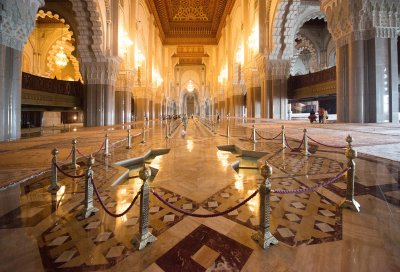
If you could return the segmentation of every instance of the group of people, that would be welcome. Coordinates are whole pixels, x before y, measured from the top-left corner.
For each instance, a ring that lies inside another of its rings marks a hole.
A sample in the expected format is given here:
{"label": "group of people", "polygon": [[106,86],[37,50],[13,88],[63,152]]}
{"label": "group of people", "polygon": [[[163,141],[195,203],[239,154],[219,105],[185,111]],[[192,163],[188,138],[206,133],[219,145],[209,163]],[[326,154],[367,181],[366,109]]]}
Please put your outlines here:
{"label": "group of people", "polygon": [[[328,113],[327,110],[322,107],[320,107],[318,111],[318,117],[319,123],[326,124],[327,122],[328,117]],[[312,123],[316,121],[317,117],[315,112],[314,109],[311,109],[310,114],[308,117],[308,118],[310,121],[310,123]]]}

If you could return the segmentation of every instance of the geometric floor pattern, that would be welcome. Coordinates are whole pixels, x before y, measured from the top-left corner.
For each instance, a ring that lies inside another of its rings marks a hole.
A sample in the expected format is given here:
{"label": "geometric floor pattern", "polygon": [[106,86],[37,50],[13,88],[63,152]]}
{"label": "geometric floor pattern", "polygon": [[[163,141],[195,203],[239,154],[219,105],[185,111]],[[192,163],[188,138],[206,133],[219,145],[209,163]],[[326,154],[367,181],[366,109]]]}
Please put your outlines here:
{"label": "geometric floor pattern", "polygon": [[[62,205],[70,207],[63,214],[59,214],[59,220],[56,221],[38,237],[37,241],[44,266],[47,271],[61,270],[59,271],[86,271],[106,269],[111,267],[135,250],[131,243],[131,239],[138,231],[139,199],[126,215],[116,219],[109,216],[102,210],[86,219],[80,220],[76,216],[83,207],[82,201],[66,202]],[[183,219],[183,215],[175,212],[164,206],[150,193],[150,203],[149,218],[150,230],[156,237]],[[122,185],[115,191],[106,190],[100,194],[106,207],[112,212],[119,213],[125,210],[131,202],[138,189],[131,186]],[[198,208],[187,199],[163,189],[157,189],[157,193],[167,200],[171,204],[191,212]],[[96,199],[95,206],[100,207]],[[0,219],[5,222],[8,218]],[[78,198],[82,200],[83,194]]]}
{"label": "geometric floor pattern", "polygon": [[166,272],[187,271],[195,272],[212,271],[240,271],[250,256],[253,250],[206,226],[201,225],[157,260],[156,263],[160,268]]}
{"label": "geometric floor pattern", "polygon": [[[336,205],[321,195],[315,192],[310,193],[292,194],[283,195],[275,194],[271,194],[270,198],[271,212],[271,223],[270,230],[278,240],[292,246],[296,246],[302,244],[314,244],[325,242],[340,240],[342,237],[342,218],[341,209]],[[241,202],[254,192],[259,184],[250,180],[238,181],[233,184],[225,188],[202,203],[202,207],[214,213],[223,211]],[[257,194],[254,198],[236,210],[229,213],[225,217],[235,222],[250,228],[257,230],[259,225],[259,211],[255,208],[259,202],[259,195]],[[303,184],[293,178],[280,178],[271,180],[273,189],[295,189],[304,188]]]}

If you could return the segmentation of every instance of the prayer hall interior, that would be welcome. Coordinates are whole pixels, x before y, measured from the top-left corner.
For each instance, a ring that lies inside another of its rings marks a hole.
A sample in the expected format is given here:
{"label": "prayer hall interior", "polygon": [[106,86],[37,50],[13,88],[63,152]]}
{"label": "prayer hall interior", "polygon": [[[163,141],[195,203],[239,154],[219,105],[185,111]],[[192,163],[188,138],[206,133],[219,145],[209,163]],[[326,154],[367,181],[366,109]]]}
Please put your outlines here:
{"label": "prayer hall interior", "polygon": [[0,0],[0,249],[0,271],[166,271],[400,271],[400,126],[399,122],[400,0]]}

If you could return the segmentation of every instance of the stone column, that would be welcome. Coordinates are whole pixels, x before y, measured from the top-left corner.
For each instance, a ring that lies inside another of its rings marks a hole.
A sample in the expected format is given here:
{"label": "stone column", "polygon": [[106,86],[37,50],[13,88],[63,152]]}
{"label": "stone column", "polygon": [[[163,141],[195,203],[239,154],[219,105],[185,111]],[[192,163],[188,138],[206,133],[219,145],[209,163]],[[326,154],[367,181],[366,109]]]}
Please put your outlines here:
{"label": "stone column", "polygon": [[[364,1],[360,0],[346,1],[322,0],[320,9],[325,12],[328,23],[328,28],[336,44],[337,60],[337,117],[339,122],[373,123],[378,122],[391,122],[398,123],[399,106],[398,97],[398,65],[396,40],[400,29],[400,19],[397,15],[400,11],[400,7],[397,0],[382,1],[378,0]],[[340,20],[336,17],[340,13]]]}
{"label": "stone column", "polygon": [[85,62],[80,65],[82,75],[87,86],[87,93],[85,101],[86,111],[86,115],[85,122],[86,126],[94,126],[115,125],[115,84],[119,69],[120,61],[119,57],[110,57],[100,62]]}
{"label": "stone column", "polygon": [[29,1],[23,0],[17,0],[13,1],[5,0],[0,0],[0,141],[20,139],[21,130],[21,67],[22,49],[29,36],[34,26],[37,12],[39,7],[44,5],[44,0],[33,0]]}
{"label": "stone column", "polygon": [[285,120],[287,117],[287,79],[289,72],[290,62],[287,60],[269,60],[265,65],[265,75],[263,95],[263,100],[264,114],[265,118],[269,118]]}
{"label": "stone column", "polygon": [[120,72],[117,79],[115,95],[115,115],[117,124],[121,124],[131,122],[131,90],[134,82],[133,71],[127,70]]}

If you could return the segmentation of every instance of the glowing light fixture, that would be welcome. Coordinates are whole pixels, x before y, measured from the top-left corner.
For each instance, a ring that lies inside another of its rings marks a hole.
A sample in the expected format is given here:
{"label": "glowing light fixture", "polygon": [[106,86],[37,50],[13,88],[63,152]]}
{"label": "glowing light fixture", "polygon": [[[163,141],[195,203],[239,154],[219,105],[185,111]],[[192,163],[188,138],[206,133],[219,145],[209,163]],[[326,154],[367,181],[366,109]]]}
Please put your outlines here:
{"label": "glowing light fixture", "polygon": [[126,54],[128,50],[128,46],[129,47],[133,45],[132,39],[131,41],[130,39],[127,32],[126,31],[122,31],[119,36],[119,49],[122,54]]}
{"label": "glowing light fixture", "polygon": [[244,52],[243,45],[240,45],[237,52],[236,53],[236,62],[239,64],[243,65],[244,61]]}
{"label": "glowing light fixture", "polygon": [[194,91],[194,87],[193,82],[192,80],[189,80],[187,85],[186,88],[188,91],[189,92],[193,92]]}
{"label": "glowing light fixture", "polygon": [[141,51],[141,50],[136,48],[135,53],[135,62],[137,67],[141,67],[142,63],[143,62],[145,61],[145,57]]}
{"label": "glowing light fixture", "polygon": [[64,51],[63,47],[60,47],[60,51],[56,53],[55,58],[55,63],[59,68],[63,68],[67,65],[69,60]]}
{"label": "glowing light fixture", "polygon": [[225,80],[226,81],[228,78],[228,69],[226,64],[221,71],[218,77],[218,82],[221,84],[223,84]]}
{"label": "glowing light fixture", "polygon": [[258,26],[256,25],[252,30],[251,34],[248,39],[248,45],[252,50],[256,50],[257,49],[259,45]]}
{"label": "glowing light fixture", "polygon": [[163,81],[162,77],[161,76],[158,71],[159,70],[153,70],[152,74],[153,78],[153,81],[155,85],[155,87],[157,87],[161,86],[161,85]]}

